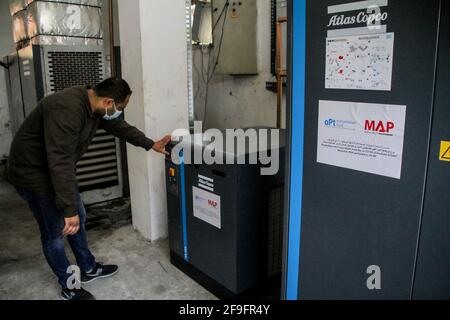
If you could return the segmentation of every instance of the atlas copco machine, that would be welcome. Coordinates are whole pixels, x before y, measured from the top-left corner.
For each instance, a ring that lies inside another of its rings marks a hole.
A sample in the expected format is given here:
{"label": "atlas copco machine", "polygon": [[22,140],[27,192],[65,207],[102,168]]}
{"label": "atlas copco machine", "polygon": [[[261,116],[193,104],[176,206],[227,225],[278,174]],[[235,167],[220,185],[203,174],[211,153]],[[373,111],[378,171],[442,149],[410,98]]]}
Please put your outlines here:
{"label": "atlas copco machine", "polygon": [[[166,176],[171,262],[207,289],[220,298],[259,297],[263,295],[273,295],[279,299],[280,291],[276,288],[280,283],[282,252],[284,157],[284,132],[280,132],[280,145],[264,151],[279,153],[279,157],[273,157],[280,165],[277,175],[263,176],[261,172],[262,164],[237,164],[239,158],[248,160],[261,150],[251,150],[247,147],[245,152],[226,152],[223,147],[215,152],[233,160],[233,164],[191,164],[185,163],[175,164],[169,156],[166,160]],[[183,144],[191,147],[192,152],[205,150],[206,144],[192,136],[191,141]],[[172,153],[176,144],[172,144],[168,149]]]}

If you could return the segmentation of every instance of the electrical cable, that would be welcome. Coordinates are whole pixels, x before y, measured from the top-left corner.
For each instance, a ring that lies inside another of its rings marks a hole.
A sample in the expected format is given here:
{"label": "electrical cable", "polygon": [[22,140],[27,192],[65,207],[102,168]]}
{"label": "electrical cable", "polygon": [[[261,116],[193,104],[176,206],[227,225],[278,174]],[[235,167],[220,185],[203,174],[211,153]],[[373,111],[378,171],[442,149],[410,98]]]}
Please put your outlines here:
{"label": "electrical cable", "polygon": [[[207,54],[210,57],[209,52],[205,52],[204,49],[205,46],[201,45],[198,49],[200,51],[201,59],[201,70],[199,73],[198,67],[196,61],[196,56],[194,56],[194,60],[193,62],[194,68],[197,73],[198,77],[197,84],[197,93],[195,94],[194,101],[196,101],[201,91],[201,82],[203,82],[206,86],[207,80],[207,74],[205,78],[205,63],[204,58]],[[199,115],[195,115],[196,119],[200,119],[201,118],[197,116]]]}
{"label": "electrical cable", "polygon": [[[202,56],[201,57],[201,70],[203,83],[206,84],[207,80],[206,80],[208,76],[205,78],[204,71],[205,73],[204,63],[204,59],[205,55],[208,55],[208,59],[211,57],[210,56],[210,50],[209,52],[205,54],[203,50],[203,46],[200,47],[200,48]],[[209,63],[209,59],[208,61],[208,65]]]}
{"label": "electrical cable", "polygon": [[[217,26],[223,18],[222,30],[219,42],[218,51],[217,55],[215,59],[212,58],[213,50],[211,50],[209,46],[200,45],[199,47],[201,55],[201,71],[199,72],[196,62],[195,55],[193,61],[194,68],[198,76],[197,92],[195,93],[194,100],[198,99],[198,95],[200,92],[200,81],[202,80],[206,86],[205,91],[205,100],[203,122],[206,122],[206,114],[207,104],[209,93],[209,85],[215,73],[220,55],[222,46],[225,26],[230,2],[226,1],[217,20],[212,28],[212,32],[214,32]],[[208,55],[208,65],[205,77],[205,56]],[[214,67],[211,73],[212,62],[214,61]],[[204,51],[205,46],[208,49],[208,53]],[[197,120],[200,118],[196,116]]]}
{"label": "electrical cable", "polygon": [[[225,16],[224,21],[222,26],[222,30],[221,35],[220,42],[217,56],[215,64],[214,62],[214,67],[208,79],[208,82],[210,82],[215,73],[217,67],[221,52],[223,41],[224,32],[227,16]],[[228,14],[228,9],[227,12]]]}
{"label": "electrical cable", "polygon": [[200,89],[200,76],[201,78],[200,72],[198,69],[196,62],[195,64],[197,54],[197,50],[193,50],[193,59],[194,63],[193,64],[194,70],[197,76],[197,85],[194,94],[194,100],[196,100],[198,96]]}
{"label": "electrical cable", "polygon": [[217,20],[212,29],[214,31],[221,19],[225,11],[225,10],[229,4],[229,2],[227,1],[222,9],[222,10]]}
{"label": "electrical cable", "polygon": [[[223,41],[224,31],[225,26],[228,14],[229,6],[229,2],[228,0],[225,4],[223,9],[221,15],[216,22],[215,27],[220,22],[220,18],[224,12],[225,14],[223,21],[221,34],[219,42],[218,51],[217,58],[216,56],[214,68],[211,74],[210,70],[211,62],[211,60],[210,59],[208,74],[208,81],[209,83],[211,79],[215,72],[216,68],[220,55]],[[215,28],[214,26],[213,31]]]}
{"label": "electrical cable", "polygon": [[[209,56],[210,52],[210,51],[207,53],[204,52],[204,46],[202,45],[200,45],[200,49],[202,54],[201,59],[201,71],[202,79],[204,84],[207,84],[207,80],[210,76],[210,67],[209,69],[210,62],[210,58],[208,62],[208,66],[207,75],[205,79],[204,70],[204,56],[208,54]],[[214,32],[215,28],[219,22],[220,22],[224,12],[225,12],[229,5],[229,1],[227,1],[224,5],[218,18],[212,29],[212,32]]]}
{"label": "electrical cable", "polygon": [[[207,109],[207,105],[209,94],[209,85],[215,73],[218,63],[220,56],[223,40],[226,22],[227,20],[229,5],[229,1],[227,1],[225,5],[225,13],[222,26],[221,35],[218,48],[218,52],[216,58],[216,59],[211,59],[211,52],[210,54],[208,68],[208,75],[206,85],[206,92],[205,96],[204,113],[203,120],[204,126],[206,129]],[[211,61],[213,61],[215,60],[214,65],[212,72],[210,72],[211,65]]]}

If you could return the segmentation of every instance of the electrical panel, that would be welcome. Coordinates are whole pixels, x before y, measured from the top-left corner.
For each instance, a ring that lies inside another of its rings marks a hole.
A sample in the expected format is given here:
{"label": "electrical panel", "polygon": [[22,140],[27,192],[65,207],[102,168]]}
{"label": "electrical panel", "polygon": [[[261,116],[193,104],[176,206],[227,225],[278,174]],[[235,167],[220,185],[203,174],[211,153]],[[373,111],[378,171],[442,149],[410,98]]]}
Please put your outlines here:
{"label": "electrical panel", "polygon": [[220,74],[237,75],[249,75],[258,73],[257,44],[257,21],[258,13],[256,0],[239,0],[234,1],[226,0],[214,0],[212,3],[213,17],[213,48],[211,52],[211,56],[213,67],[217,60],[216,73]]}

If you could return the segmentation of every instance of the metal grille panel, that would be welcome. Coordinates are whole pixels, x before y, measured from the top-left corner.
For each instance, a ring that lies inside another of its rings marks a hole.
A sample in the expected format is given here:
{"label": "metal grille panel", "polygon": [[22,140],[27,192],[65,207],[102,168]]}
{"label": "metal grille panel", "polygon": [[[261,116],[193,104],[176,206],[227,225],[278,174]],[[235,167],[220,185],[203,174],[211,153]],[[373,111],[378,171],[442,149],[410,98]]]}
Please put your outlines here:
{"label": "metal grille panel", "polygon": [[274,188],[270,191],[269,204],[269,228],[268,232],[269,236],[268,249],[268,277],[273,276],[281,273],[282,263],[283,218],[284,206],[284,186],[279,186]]}
{"label": "metal grille panel", "polygon": [[87,84],[94,85],[98,83],[103,79],[102,62],[102,52],[62,52],[50,51],[48,53],[48,57],[50,81],[50,90],[53,92],[59,91],[75,85],[83,85]]}

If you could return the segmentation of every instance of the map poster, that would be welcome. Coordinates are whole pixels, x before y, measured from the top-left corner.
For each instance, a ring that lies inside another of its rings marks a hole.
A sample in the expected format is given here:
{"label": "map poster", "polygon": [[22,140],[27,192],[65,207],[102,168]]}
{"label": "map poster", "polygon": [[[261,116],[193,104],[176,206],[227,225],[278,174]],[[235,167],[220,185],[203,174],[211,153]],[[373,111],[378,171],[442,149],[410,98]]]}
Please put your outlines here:
{"label": "map poster", "polygon": [[379,34],[352,36],[343,37],[327,38],[326,51],[326,78],[325,85],[326,89],[339,89],[370,90],[391,91],[394,44],[394,33]]}
{"label": "map poster", "polygon": [[319,101],[319,122],[317,159],[318,163],[399,179],[401,179],[406,111],[406,106],[398,105],[376,104],[334,101]]}
{"label": "map poster", "polygon": [[206,191],[196,187],[193,187],[193,205],[194,217],[214,226],[219,229],[221,229],[221,198],[217,195]]}

